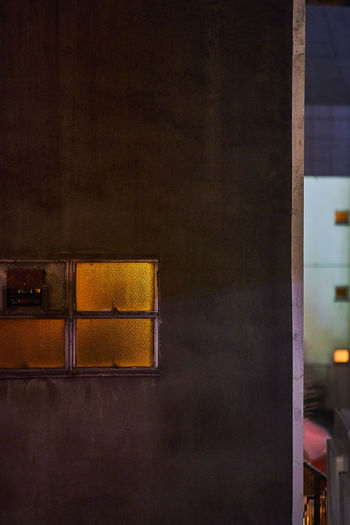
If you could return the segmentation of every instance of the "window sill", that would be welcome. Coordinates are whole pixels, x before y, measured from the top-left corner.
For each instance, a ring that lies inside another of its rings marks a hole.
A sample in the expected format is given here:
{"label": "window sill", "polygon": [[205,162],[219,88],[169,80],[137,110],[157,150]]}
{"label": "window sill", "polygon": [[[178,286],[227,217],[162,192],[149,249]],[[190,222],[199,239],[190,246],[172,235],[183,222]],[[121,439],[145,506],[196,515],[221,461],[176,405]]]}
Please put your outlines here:
{"label": "window sill", "polygon": [[157,368],[143,368],[118,368],[114,369],[106,368],[92,368],[65,370],[32,369],[28,370],[9,369],[3,370],[5,369],[0,370],[0,379],[22,379],[45,378],[67,378],[90,377],[159,377],[162,375],[162,371]]}

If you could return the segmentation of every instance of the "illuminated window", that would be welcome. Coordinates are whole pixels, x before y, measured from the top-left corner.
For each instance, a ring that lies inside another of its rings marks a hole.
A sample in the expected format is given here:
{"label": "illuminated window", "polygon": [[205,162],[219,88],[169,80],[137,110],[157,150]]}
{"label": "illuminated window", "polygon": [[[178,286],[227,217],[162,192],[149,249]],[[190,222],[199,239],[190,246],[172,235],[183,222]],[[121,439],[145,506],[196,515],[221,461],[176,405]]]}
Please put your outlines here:
{"label": "illuminated window", "polygon": [[345,302],[349,301],[349,287],[347,286],[336,286],[335,289],[335,300],[338,301],[345,301]]}
{"label": "illuminated window", "polygon": [[0,309],[0,375],[6,376],[29,375],[92,375],[99,374],[108,375],[131,373],[156,373],[158,366],[158,268],[157,261],[81,261],[0,263],[0,285],[2,289]]}
{"label": "illuminated window", "polygon": [[333,358],[335,363],[342,363],[344,364],[349,362],[349,350],[347,349],[336,349],[335,351],[334,349]]}
{"label": "illuminated window", "polygon": [[335,211],[335,224],[338,225],[348,225],[349,223],[349,211],[347,210],[342,210],[338,211]]}

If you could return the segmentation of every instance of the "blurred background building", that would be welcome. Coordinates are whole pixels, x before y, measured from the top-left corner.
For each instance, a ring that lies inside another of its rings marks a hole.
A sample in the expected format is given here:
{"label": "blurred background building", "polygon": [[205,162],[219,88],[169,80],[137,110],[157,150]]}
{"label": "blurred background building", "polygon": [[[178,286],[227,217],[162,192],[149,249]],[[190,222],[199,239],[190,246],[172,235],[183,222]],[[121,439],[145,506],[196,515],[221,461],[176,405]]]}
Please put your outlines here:
{"label": "blurred background building", "polygon": [[[336,407],[350,407],[350,371],[347,352],[350,348],[350,182],[350,7],[344,6],[308,5],[306,13],[306,94],[305,117],[305,175],[304,276],[305,295],[304,312],[305,375],[308,395],[306,406],[306,413],[312,408],[331,411]],[[322,419],[325,415],[317,414]],[[332,418],[330,411],[328,420]]]}

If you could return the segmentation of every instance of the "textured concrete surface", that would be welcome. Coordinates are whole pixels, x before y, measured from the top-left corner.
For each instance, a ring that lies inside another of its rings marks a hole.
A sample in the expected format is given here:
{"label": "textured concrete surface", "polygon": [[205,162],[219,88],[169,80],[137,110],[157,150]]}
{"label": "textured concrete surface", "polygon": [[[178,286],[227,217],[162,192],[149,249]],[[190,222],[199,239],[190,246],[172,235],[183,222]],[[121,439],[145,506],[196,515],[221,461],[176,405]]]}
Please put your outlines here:
{"label": "textured concrete surface", "polygon": [[194,0],[155,1],[74,0],[26,2],[5,0],[1,5],[0,155],[1,171],[0,219],[1,223],[0,258],[54,257],[58,254],[115,253],[121,256],[156,256],[160,257],[161,309],[161,378],[88,378],[76,380],[16,380],[0,382],[1,524],[186,524],[230,525],[291,523],[292,506],[292,348],[291,325],[291,172],[292,2],[234,2]]}
{"label": "textured concrete surface", "polygon": [[294,0],[293,5],[293,61],[292,84],[292,209],[292,317],[293,343],[293,521],[293,525],[302,524],[303,516],[303,416],[304,395],[303,390],[304,382],[303,327],[303,300],[304,296],[303,277],[303,210],[304,198],[303,194],[304,186],[304,105],[305,83],[305,4],[304,0]]}

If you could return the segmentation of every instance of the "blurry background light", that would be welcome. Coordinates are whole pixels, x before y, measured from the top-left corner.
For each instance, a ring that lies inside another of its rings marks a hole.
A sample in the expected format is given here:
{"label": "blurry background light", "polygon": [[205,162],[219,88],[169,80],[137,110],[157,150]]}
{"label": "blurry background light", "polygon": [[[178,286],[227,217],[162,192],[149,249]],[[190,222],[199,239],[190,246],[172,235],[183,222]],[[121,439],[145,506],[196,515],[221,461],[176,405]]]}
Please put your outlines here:
{"label": "blurry background light", "polygon": [[349,350],[347,349],[335,349],[333,355],[334,363],[348,363],[349,361]]}

